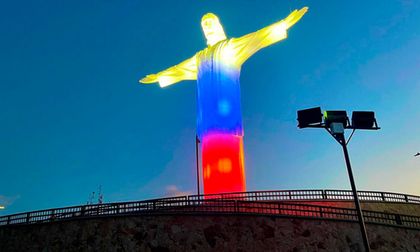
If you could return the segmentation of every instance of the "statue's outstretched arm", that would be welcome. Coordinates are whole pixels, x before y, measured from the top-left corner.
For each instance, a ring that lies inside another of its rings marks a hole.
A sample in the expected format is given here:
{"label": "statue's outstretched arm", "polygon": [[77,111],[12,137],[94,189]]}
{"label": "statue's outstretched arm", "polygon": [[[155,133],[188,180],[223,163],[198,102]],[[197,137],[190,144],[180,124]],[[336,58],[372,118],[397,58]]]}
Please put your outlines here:
{"label": "statue's outstretched arm", "polygon": [[160,87],[165,87],[176,83],[183,80],[197,80],[197,69],[196,56],[194,55],[193,57],[186,60],[177,65],[171,67],[156,74],[152,74],[148,75],[140,80],[139,83],[149,84],[159,82]]}
{"label": "statue's outstretched arm", "polygon": [[286,38],[287,38],[287,30],[300,20],[307,11],[309,7],[305,7],[299,10],[295,10],[292,12],[284,19],[257,31],[238,38],[235,38],[230,41],[231,47],[235,52],[237,59],[238,64],[241,64],[247,60],[251,56],[259,50]]}

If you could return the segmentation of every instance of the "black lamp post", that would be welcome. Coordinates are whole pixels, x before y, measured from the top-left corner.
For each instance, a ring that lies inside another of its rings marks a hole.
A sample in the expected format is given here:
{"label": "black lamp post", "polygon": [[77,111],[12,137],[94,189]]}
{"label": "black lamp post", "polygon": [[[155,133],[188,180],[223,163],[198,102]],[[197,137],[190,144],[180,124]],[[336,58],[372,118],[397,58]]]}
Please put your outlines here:
{"label": "black lamp post", "polygon": [[[366,251],[370,251],[369,243],[365,226],[363,215],[361,209],[360,204],[348,154],[347,145],[356,129],[372,130],[376,130],[380,129],[377,125],[374,112],[370,111],[354,111],[352,115],[352,123],[350,124],[346,111],[324,111],[324,119],[319,106],[315,108],[300,110],[297,112],[299,125],[298,123],[298,128],[324,128],[330,133],[343,148],[344,155],[347,169],[352,190],[360,227],[365,248]],[[348,140],[346,141],[344,134],[345,129],[351,129],[353,130]]]}
{"label": "black lamp post", "polygon": [[195,143],[196,157],[196,171],[197,179],[196,177],[197,187],[197,196],[201,195],[200,194],[200,190],[199,167],[199,152],[198,147],[199,149],[200,140],[198,136],[196,135]]}

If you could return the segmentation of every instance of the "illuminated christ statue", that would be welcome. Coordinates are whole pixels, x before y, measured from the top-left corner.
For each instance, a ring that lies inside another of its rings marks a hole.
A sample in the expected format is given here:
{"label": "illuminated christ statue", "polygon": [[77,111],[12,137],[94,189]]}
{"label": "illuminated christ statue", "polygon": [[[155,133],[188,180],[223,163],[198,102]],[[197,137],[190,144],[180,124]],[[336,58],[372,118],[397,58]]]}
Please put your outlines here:
{"label": "illuminated christ statue", "polygon": [[139,82],[148,84],[158,82],[161,87],[169,86],[183,80],[197,80],[197,132],[202,144],[202,158],[204,194],[228,192],[240,192],[246,190],[244,164],[243,141],[243,132],[240,102],[240,86],[239,81],[241,66],[246,60],[259,50],[283,39],[287,38],[287,29],[297,23],[309,8],[305,7],[301,9],[293,11],[287,18],[257,31],[238,38],[227,38],[217,16],[211,13],[206,14],[202,18],[201,24],[208,46],[204,49],[198,52],[192,57],[174,66],[155,74],[149,74]]}

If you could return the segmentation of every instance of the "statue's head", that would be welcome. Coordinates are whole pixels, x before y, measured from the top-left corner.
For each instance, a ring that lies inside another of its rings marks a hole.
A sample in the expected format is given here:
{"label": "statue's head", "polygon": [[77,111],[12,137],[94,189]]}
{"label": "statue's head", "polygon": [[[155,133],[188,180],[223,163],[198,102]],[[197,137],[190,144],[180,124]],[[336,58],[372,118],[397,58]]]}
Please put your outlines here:
{"label": "statue's head", "polygon": [[207,40],[207,45],[211,46],[217,43],[218,42],[226,39],[226,36],[218,17],[215,14],[211,13],[207,13],[202,17],[201,24],[204,34]]}

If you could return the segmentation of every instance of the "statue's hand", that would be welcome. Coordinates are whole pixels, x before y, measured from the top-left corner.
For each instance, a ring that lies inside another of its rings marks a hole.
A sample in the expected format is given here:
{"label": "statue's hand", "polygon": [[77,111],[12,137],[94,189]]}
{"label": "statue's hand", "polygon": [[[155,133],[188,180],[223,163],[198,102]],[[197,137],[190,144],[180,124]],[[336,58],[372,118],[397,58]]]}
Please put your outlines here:
{"label": "statue's hand", "polygon": [[287,29],[294,25],[297,22],[301,19],[303,15],[307,12],[308,8],[309,7],[303,7],[303,8],[299,10],[295,10],[291,13],[284,19],[284,21],[287,27]]}
{"label": "statue's hand", "polygon": [[146,84],[151,83],[158,82],[158,75],[156,74],[152,74],[148,75],[140,80],[141,83],[145,83]]}

